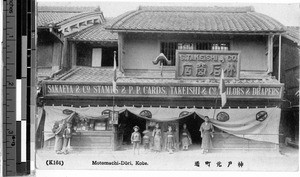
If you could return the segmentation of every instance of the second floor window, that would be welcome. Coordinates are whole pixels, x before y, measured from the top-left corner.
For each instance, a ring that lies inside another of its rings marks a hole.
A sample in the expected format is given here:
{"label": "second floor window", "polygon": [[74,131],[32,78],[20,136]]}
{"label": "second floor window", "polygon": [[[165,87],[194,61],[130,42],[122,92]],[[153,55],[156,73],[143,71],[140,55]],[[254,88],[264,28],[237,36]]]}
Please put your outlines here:
{"label": "second floor window", "polygon": [[171,59],[171,65],[169,66],[175,66],[176,58],[176,52],[177,48],[179,50],[226,50],[224,51],[230,50],[230,43],[228,42],[161,42],[161,51],[159,52],[164,53],[164,54],[170,61]]}

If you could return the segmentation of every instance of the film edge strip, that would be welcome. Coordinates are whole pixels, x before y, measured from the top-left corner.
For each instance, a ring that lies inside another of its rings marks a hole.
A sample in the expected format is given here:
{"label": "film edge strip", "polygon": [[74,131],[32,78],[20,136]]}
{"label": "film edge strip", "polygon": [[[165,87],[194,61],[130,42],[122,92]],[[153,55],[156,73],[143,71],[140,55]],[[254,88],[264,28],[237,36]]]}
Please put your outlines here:
{"label": "film edge strip", "polygon": [[35,99],[31,99],[35,94],[34,90],[35,86],[35,32],[35,0],[27,0],[23,1],[11,0],[3,0],[3,7],[3,75],[3,131],[3,167],[2,171],[4,176],[28,175],[32,173],[34,169],[34,161],[30,161],[30,159],[34,159],[34,153],[31,155],[31,147],[34,148],[34,143],[31,143],[31,137],[35,137],[30,134],[31,124],[34,128],[34,119],[31,119],[31,115],[35,115]]}

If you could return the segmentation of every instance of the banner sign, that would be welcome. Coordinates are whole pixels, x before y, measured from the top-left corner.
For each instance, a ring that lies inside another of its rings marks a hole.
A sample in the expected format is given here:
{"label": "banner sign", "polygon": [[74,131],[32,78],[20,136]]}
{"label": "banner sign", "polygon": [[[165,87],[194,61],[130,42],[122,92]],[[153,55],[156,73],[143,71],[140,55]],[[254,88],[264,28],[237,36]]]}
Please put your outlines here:
{"label": "banner sign", "polygon": [[117,123],[118,125],[119,113],[118,111],[117,111],[111,111],[110,114],[111,123],[116,125]]}
{"label": "banner sign", "polygon": [[[161,97],[163,96],[168,97],[211,97],[215,98],[219,94],[218,87],[218,83],[214,86],[187,86],[165,85],[117,85],[116,93],[113,93],[112,85],[74,84],[45,84],[44,91],[44,96],[67,96],[65,95],[74,96],[113,96],[111,95],[120,96],[127,96],[156,97],[154,96]],[[226,85],[226,93],[228,98],[281,98],[282,90],[282,85],[266,86],[253,86],[255,85],[249,86],[245,85],[241,86],[233,86]]]}
{"label": "banner sign", "polygon": [[239,78],[240,66],[240,61],[239,52],[235,51],[216,51],[208,50],[210,51],[198,50],[176,50],[176,78],[183,78],[185,77],[190,79],[209,78],[213,78],[220,77],[222,68],[224,71],[224,76],[230,78]]}

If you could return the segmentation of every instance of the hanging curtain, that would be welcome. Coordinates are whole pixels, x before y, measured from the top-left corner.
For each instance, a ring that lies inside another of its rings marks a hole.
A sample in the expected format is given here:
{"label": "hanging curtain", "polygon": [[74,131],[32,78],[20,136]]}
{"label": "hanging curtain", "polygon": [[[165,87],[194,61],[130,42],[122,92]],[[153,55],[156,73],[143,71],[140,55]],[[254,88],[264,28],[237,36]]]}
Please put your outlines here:
{"label": "hanging curtain", "polygon": [[[214,111],[214,109],[212,109],[182,108],[184,109],[176,108],[148,107],[139,107],[141,108],[123,106],[125,107],[115,107],[114,110],[120,113],[126,110],[141,118],[159,122],[173,121],[179,119],[184,118],[194,113],[196,113],[200,118],[204,119],[204,116],[209,116],[213,125],[225,132],[240,137],[260,141],[270,142],[279,144],[279,127],[281,108],[263,108],[241,109],[218,109]],[[103,119],[108,117],[101,115],[103,111],[108,109],[113,111],[112,107],[87,107],[81,108],[58,106],[46,106],[44,107],[46,114],[45,126],[44,129],[45,141],[54,136],[51,130],[55,121],[59,121],[66,119],[70,116],[63,113],[63,110],[67,109],[71,110],[75,112],[81,117],[96,119]],[[217,115],[221,112],[228,113],[228,120],[223,122],[216,119]],[[140,115],[140,111],[147,110],[152,113],[152,118],[148,118]],[[263,120],[257,120],[257,113],[262,111],[266,111],[266,118]],[[184,111],[189,112],[181,117],[179,117],[180,113]],[[213,114],[215,118],[213,120]]]}

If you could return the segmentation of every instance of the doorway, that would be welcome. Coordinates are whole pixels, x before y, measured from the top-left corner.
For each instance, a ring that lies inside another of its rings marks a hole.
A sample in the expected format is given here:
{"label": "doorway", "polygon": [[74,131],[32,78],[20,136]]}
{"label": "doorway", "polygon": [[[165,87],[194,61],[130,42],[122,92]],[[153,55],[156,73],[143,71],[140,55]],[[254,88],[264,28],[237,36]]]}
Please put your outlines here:
{"label": "doorway", "polygon": [[183,124],[186,124],[187,126],[187,128],[190,133],[193,145],[199,145],[200,147],[202,140],[201,135],[199,130],[201,125],[201,124],[205,121],[196,114],[194,113],[189,116],[181,119],[179,121],[179,125],[180,133],[183,128]]}
{"label": "doorway", "polygon": [[131,143],[131,134],[134,132],[133,127],[137,125],[139,128],[139,132],[141,135],[142,138],[142,133],[146,128],[146,119],[141,118],[133,114],[128,111],[123,112],[125,113],[120,114],[119,122],[118,127],[118,139],[119,143],[118,143],[120,146],[125,145],[130,145]]}

